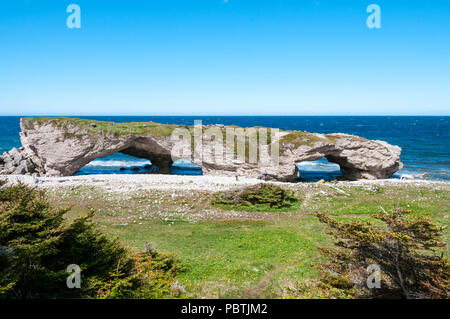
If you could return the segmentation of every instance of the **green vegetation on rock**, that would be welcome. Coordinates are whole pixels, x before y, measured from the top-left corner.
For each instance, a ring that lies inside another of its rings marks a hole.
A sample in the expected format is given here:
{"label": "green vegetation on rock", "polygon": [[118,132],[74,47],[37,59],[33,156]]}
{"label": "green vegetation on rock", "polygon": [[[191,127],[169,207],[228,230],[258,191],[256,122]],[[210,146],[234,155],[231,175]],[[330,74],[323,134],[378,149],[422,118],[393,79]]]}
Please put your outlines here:
{"label": "green vegetation on rock", "polygon": [[280,153],[283,155],[286,149],[295,149],[305,145],[310,146],[317,142],[335,143],[336,139],[331,138],[327,137],[323,138],[314,134],[306,132],[300,131],[289,131],[289,133],[281,137],[280,142]]}
{"label": "green vegetation on rock", "polygon": [[[162,124],[151,122],[136,122],[120,123],[76,118],[61,117],[26,117],[21,120],[26,129],[33,129],[35,124],[41,125],[50,124],[56,127],[67,129],[71,126],[83,129],[90,135],[109,134],[117,136],[140,136],[151,135],[155,137],[165,137],[170,136],[177,125],[167,124]],[[67,133],[66,138],[81,138],[84,136],[80,134]]]}
{"label": "green vegetation on rock", "polygon": [[362,137],[340,134],[329,134],[321,136],[312,133],[300,131],[287,131],[290,133],[283,136],[280,140],[280,145],[284,147],[282,149],[283,151],[286,147],[295,148],[305,145],[309,146],[317,142],[335,143],[339,139],[344,138],[348,140],[358,141],[363,142],[368,140]]}

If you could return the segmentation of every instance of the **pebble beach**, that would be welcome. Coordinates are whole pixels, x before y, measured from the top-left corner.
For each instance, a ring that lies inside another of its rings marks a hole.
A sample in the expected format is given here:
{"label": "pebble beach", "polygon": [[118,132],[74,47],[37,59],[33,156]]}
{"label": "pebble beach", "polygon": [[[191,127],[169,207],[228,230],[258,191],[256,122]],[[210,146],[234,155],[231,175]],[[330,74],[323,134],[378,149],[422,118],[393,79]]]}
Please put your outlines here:
{"label": "pebble beach", "polygon": [[93,175],[58,177],[36,177],[25,175],[0,175],[0,179],[7,180],[11,183],[23,183],[34,187],[49,188],[87,186],[100,187],[107,191],[116,192],[131,192],[141,190],[196,191],[219,191],[243,186],[254,185],[260,183],[271,183],[290,188],[299,188],[310,187],[317,184],[327,185],[331,187],[363,187],[404,185],[430,187],[443,188],[450,188],[450,183],[443,181],[413,180],[386,179],[380,180],[342,181],[323,183],[288,183],[265,181],[259,179],[239,177],[237,181],[235,177],[207,175],[199,176],[192,176],[157,174],[106,174],[104,175]]}

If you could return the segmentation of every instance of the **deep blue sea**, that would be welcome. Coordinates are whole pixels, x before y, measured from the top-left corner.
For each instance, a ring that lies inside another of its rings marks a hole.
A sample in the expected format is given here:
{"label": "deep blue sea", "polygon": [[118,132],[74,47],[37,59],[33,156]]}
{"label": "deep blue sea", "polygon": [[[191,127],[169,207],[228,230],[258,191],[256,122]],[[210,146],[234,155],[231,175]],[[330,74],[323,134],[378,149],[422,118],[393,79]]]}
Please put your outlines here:
{"label": "deep blue sea", "polygon": [[[357,135],[370,139],[383,140],[403,148],[401,159],[404,164],[403,170],[393,176],[397,178],[402,174],[412,174],[428,172],[431,180],[441,180],[450,181],[450,116],[444,116],[339,116],[91,116],[86,118],[105,121],[122,122],[129,122],[152,121],[160,123],[188,125],[193,125],[195,120],[202,120],[204,125],[213,124],[236,125],[244,127],[259,126],[271,127],[286,130],[300,130],[318,133],[344,133]],[[95,160],[80,170],[77,174],[122,173],[142,173],[146,170],[151,170],[149,161],[117,153],[104,158]],[[21,146],[19,135],[19,117],[0,117],[0,153]],[[324,160],[316,162],[300,164],[301,176],[310,176],[311,180],[322,178],[323,174],[331,176],[339,175],[339,167]],[[182,163],[178,167],[174,167],[173,173],[182,174],[201,174],[198,170],[191,170]]]}

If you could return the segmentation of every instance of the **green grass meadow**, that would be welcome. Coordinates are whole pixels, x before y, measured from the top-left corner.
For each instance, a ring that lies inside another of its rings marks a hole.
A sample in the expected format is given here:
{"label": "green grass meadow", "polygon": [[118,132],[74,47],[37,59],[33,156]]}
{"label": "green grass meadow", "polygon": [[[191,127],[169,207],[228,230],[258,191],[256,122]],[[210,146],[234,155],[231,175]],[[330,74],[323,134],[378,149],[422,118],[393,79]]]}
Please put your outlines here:
{"label": "green grass meadow", "polygon": [[[369,187],[349,187],[343,188],[349,197],[325,185],[312,184],[295,190],[301,201],[295,211],[283,212],[253,212],[238,217],[231,211],[215,207],[210,202],[212,193],[193,198],[193,194],[186,193],[175,200],[163,192],[147,191],[131,196],[127,201],[122,196],[108,195],[107,201],[102,191],[92,188],[79,188],[75,190],[64,190],[65,196],[61,196],[62,189],[49,190],[50,199],[59,205],[74,205],[73,214],[80,214],[86,209],[94,207],[97,211],[95,217],[102,229],[112,236],[117,236],[133,250],[142,250],[147,242],[160,251],[175,253],[189,269],[178,276],[178,280],[185,289],[187,298],[292,298],[292,290],[297,284],[316,278],[318,274],[313,266],[321,260],[317,247],[332,245],[332,239],[327,233],[327,229],[315,216],[315,212],[324,212],[341,220],[355,219],[373,221],[372,215],[381,211],[399,207],[411,210],[412,214],[428,216],[441,225],[449,225],[450,204],[448,188],[423,187],[402,185],[373,189]],[[449,229],[444,231],[444,241],[449,243]],[[170,218],[161,218],[161,210],[170,214]],[[449,255],[448,246],[442,249],[444,254]],[[209,212],[203,219],[201,211]],[[196,220],[188,218],[195,213]]]}

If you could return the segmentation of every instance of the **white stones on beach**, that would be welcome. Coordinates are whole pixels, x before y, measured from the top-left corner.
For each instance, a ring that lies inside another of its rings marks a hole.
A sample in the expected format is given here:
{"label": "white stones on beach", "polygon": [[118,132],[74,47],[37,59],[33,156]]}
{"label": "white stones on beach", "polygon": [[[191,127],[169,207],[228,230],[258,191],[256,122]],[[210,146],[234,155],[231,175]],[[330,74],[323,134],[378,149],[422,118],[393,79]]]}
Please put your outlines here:
{"label": "white stones on beach", "polygon": [[[176,198],[176,192],[183,191],[219,191],[241,186],[254,185],[260,183],[271,183],[281,185],[285,187],[293,188],[314,187],[315,183],[288,183],[265,181],[254,178],[241,178],[237,182],[233,176],[213,176],[209,175],[192,177],[192,176],[155,174],[148,175],[123,174],[119,175],[91,175],[67,177],[35,177],[27,175],[0,175],[0,179],[8,180],[8,184],[23,183],[34,187],[51,188],[68,187],[72,189],[81,186],[90,186],[102,188],[104,191],[114,193],[128,193],[141,190],[155,190],[170,191],[171,200]],[[409,184],[416,185],[448,185],[447,182],[430,181],[420,180],[408,180],[390,179],[388,180],[371,180],[349,181],[341,181],[330,184],[326,183],[321,184],[334,189],[347,186],[365,186],[372,187],[377,186]],[[157,206],[163,201],[155,199],[153,204]]]}

